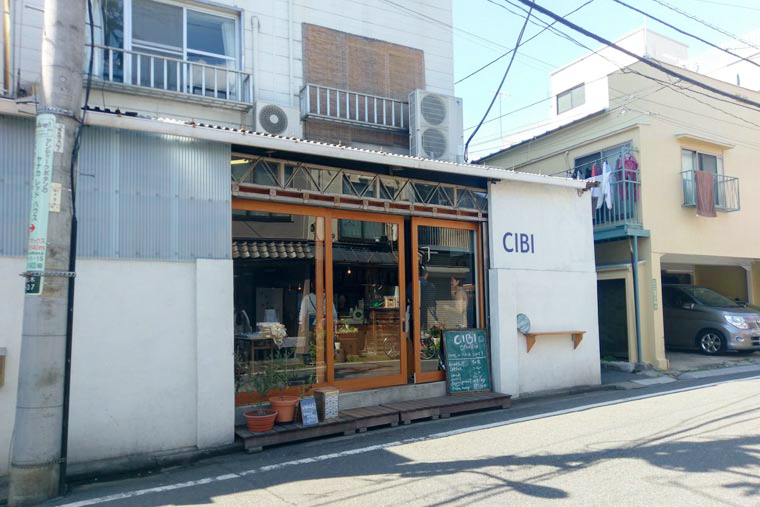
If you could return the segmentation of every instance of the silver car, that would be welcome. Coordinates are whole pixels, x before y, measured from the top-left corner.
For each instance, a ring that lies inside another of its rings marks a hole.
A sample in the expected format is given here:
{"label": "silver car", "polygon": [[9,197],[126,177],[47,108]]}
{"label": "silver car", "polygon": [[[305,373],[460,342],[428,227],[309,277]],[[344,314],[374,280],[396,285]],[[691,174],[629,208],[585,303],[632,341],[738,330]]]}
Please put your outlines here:
{"label": "silver car", "polygon": [[667,346],[675,348],[697,348],[705,354],[713,355],[730,350],[735,351],[745,351],[760,350],[760,311],[740,304],[708,288],[688,285],[663,285],[663,305],[665,340]]}

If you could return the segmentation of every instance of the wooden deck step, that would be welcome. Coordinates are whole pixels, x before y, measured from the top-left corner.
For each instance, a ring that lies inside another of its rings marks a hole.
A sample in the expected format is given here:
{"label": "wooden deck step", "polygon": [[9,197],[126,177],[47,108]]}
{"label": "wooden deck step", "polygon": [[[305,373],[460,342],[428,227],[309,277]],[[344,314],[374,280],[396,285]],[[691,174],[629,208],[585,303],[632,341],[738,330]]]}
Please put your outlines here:
{"label": "wooden deck step", "polygon": [[423,399],[421,400],[415,400],[391,403],[381,405],[381,406],[395,410],[399,413],[399,419],[405,425],[409,424],[414,420],[427,418],[438,419],[440,414],[440,404],[434,402],[435,399]]}
{"label": "wooden deck step", "polygon": [[367,407],[345,410],[340,412],[341,417],[356,419],[356,430],[360,432],[364,432],[369,428],[388,424],[391,426],[397,426],[399,421],[399,414],[397,410],[388,407],[380,406]]}
{"label": "wooden deck step", "polygon": [[344,417],[342,415],[337,418],[329,421],[324,421],[314,426],[304,426],[300,423],[276,424],[272,430],[266,432],[256,433],[251,432],[244,426],[236,427],[236,434],[244,441],[245,451],[250,452],[259,452],[266,446],[332,435],[342,433],[346,435],[355,433],[357,426],[356,419],[351,417]]}
{"label": "wooden deck step", "polygon": [[400,402],[389,403],[377,406],[359,408],[341,411],[337,419],[321,422],[317,425],[305,427],[299,423],[282,424],[276,425],[273,430],[261,433],[252,433],[244,426],[236,427],[236,433],[244,442],[245,449],[249,452],[258,452],[267,446],[338,434],[352,434],[357,431],[364,432],[369,428],[384,425],[396,426],[400,422],[407,425],[415,420],[427,418],[435,419],[448,417],[453,414],[495,408],[507,408],[511,406],[511,396],[487,391],[478,393],[468,393]]}

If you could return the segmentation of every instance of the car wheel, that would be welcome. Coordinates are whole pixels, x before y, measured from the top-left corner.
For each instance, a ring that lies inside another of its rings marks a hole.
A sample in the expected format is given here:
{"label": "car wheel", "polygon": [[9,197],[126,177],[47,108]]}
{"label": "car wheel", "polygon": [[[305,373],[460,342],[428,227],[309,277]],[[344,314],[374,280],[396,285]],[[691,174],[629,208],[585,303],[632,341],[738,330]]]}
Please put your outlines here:
{"label": "car wheel", "polygon": [[726,342],[724,337],[719,331],[708,329],[708,330],[702,331],[697,338],[697,344],[701,352],[708,355],[716,355],[726,350]]}

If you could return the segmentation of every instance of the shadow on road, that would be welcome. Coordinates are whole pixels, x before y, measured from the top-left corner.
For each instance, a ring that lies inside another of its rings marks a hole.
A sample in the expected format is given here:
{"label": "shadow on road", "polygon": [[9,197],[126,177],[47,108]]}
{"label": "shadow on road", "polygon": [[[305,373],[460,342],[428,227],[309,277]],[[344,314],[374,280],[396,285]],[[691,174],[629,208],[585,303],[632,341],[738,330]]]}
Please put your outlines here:
{"label": "shadow on road", "polygon": [[[414,482],[432,478],[444,479],[455,474],[467,473],[478,475],[467,490],[463,490],[462,481],[452,482],[451,496],[445,500],[430,504],[440,506],[458,502],[479,501],[511,491],[532,497],[550,500],[568,498],[568,492],[542,483],[564,474],[568,474],[611,460],[642,460],[660,469],[691,473],[732,472],[743,478],[741,482],[725,484],[725,488],[739,490],[748,498],[760,494],[759,477],[751,473],[760,471],[760,435],[707,441],[682,441],[658,443],[647,442],[637,445],[563,454],[541,454],[518,456],[492,456],[475,459],[428,462],[411,461],[387,448],[362,454],[345,456],[339,467],[335,460],[319,461],[268,470],[264,468],[237,473],[242,477],[229,481],[212,482],[201,489],[193,487],[142,496],[139,503],[144,506],[185,505],[214,502],[215,498],[237,493],[258,491],[287,484],[334,479],[360,479],[360,484],[336,486],[333,491],[307,493],[299,499],[299,504],[324,505],[342,501],[354,501],[396,488],[405,488],[405,494],[414,490]],[[526,473],[532,473],[529,479],[513,480],[510,475],[524,477]],[[430,487],[421,487],[420,491],[429,491]]]}

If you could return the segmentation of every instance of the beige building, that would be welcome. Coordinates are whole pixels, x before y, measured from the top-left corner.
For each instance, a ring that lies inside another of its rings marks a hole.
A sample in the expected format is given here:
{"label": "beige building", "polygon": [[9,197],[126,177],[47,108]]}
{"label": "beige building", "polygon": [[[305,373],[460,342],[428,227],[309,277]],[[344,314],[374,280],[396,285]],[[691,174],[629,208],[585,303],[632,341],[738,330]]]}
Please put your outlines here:
{"label": "beige building", "polygon": [[[760,157],[760,145],[757,134],[760,123],[760,108],[690,85],[638,61],[601,78],[609,100],[580,118],[520,142],[485,158],[482,162],[526,172],[596,179],[601,186],[594,190],[594,235],[598,285],[601,356],[613,356],[634,361],[641,360],[663,369],[668,366],[663,324],[662,283],[690,283],[710,287],[729,297],[752,303],[760,302],[760,237],[757,233],[760,203],[750,197],[760,192],[760,176],[755,167]],[[715,217],[697,216],[695,170],[712,172]],[[665,64],[668,68],[736,96],[760,102],[759,93]],[[567,89],[584,90],[583,73],[576,73],[576,81]],[[570,104],[571,109],[594,99],[576,92],[580,104]],[[602,175],[605,162],[609,167],[608,177]],[[560,90],[553,100],[565,100]]]}

